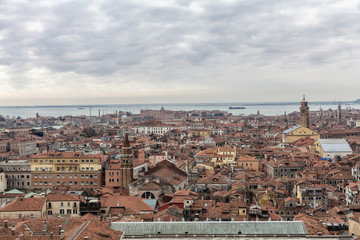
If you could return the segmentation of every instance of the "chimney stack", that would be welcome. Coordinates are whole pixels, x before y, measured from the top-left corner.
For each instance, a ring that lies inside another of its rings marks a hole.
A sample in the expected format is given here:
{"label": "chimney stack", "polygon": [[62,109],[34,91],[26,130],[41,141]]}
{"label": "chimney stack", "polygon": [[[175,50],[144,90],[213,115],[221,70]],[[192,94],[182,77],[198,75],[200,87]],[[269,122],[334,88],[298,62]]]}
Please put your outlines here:
{"label": "chimney stack", "polygon": [[24,234],[24,236],[30,236],[31,235],[30,228],[26,228]]}
{"label": "chimney stack", "polygon": [[15,236],[15,229],[13,227],[12,232],[12,236]]}
{"label": "chimney stack", "polygon": [[59,225],[59,236],[61,234],[62,226],[63,225]]}
{"label": "chimney stack", "polygon": [[4,227],[7,228],[8,228],[8,220],[4,220]]}

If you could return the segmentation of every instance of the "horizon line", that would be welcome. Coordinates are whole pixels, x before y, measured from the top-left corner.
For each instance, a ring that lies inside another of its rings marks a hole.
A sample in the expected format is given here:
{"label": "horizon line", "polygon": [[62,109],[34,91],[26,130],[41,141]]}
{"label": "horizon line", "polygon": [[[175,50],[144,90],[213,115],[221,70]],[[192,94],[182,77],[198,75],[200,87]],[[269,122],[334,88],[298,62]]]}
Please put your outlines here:
{"label": "horizon line", "polygon": [[[293,105],[298,104],[302,101],[296,101],[288,102],[283,102],[204,102],[182,103],[126,103],[122,104],[118,103],[114,104],[83,104],[51,105],[8,105],[0,106],[0,108],[36,108],[59,107],[89,107],[87,108],[94,107],[110,107],[123,106],[130,105],[128,106],[145,105],[143,106],[152,105],[163,105],[167,106],[176,105],[221,105],[240,104],[245,106],[260,105],[258,106],[265,105]],[[357,103],[360,99],[356,99],[358,100],[346,101],[308,101],[309,104],[322,104],[327,105],[340,104]]]}

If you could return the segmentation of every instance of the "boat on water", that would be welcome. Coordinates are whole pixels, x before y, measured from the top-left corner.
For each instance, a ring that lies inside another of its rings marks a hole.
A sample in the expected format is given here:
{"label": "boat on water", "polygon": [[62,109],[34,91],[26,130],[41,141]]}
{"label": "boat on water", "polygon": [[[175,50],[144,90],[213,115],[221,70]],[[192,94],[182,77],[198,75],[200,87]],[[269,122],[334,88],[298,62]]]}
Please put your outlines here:
{"label": "boat on water", "polygon": [[78,109],[85,109],[82,107],[78,107]]}
{"label": "boat on water", "polygon": [[229,107],[229,109],[245,109],[247,108],[243,107],[239,106],[241,107]]}

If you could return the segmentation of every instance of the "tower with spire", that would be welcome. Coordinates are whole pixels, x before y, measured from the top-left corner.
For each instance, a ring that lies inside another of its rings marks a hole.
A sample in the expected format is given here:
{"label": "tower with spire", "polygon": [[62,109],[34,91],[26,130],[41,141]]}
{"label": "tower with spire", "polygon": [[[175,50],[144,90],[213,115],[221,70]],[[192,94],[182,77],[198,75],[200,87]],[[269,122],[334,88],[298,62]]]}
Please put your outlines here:
{"label": "tower with spire", "polygon": [[301,125],[308,128],[309,126],[309,110],[308,103],[305,98],[305,95],[303,95],[303,99],[301,103],[300,110],[300,125]]}
{"label": "tower with spire", "polygon": [[129,189],[129,184],[134,181],[133,180],[133,160],[134,158],[131,146],[128,138],[128,134],[126,132],[125,136],[122,149],[121,160],[121,165],[120,169],[121,175],[121,188],[124,189]]}

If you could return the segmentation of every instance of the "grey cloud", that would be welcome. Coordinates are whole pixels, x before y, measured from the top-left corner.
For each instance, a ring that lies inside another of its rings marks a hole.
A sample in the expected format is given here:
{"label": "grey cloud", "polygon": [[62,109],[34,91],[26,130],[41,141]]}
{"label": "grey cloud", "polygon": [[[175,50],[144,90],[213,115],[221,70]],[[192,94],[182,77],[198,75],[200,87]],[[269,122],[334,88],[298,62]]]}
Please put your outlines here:
{"label": "grey cloud", "polygon": [[[11,68],[12,84],[17,87],[24,87],[35,82],[24,80],[19,84],[15,83],[20,73],[36,68],[45,68],[56,73],[72,72],[76,74],[93,76],[94,85],[106,81],[109,85],[122,83],[124,79],[110,77],[117,74],[130,78],[134,81],[161,84],[168,86],[192,83],[196,77],[200,83],[219,84],[217,79],[210,76],[223,74],[225,70],[231,69],[228,85],[237,84],[235,76],[242,74],[239,69],[259,68],[257,72],[277,64],[286,68],[299,69],[307,66],[324,67],[339,62],[350,62],[357,57],[353,54],[360,49],[357,41],[359,37],[360,19],[359,9],[352,11],[340,10],[330,6],[340,1],[289,1],[247,0],[231,1],[201,1],[179,0],[172,4],[159,5],[138,1],[47,1],[16,3],[9,0],[0,3],[0,43],[0,65]],[[43,29],[31,31],[27,29],[29,22],[39,23]],[[353,41],[334,44],[340,38]],[[308,10],[317,10],[309,14],[310,20],[305,19]],[[200,7],[199,11],[193,8],[194,3]]]}

